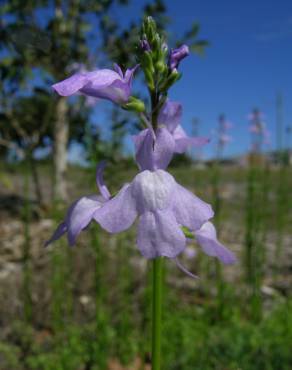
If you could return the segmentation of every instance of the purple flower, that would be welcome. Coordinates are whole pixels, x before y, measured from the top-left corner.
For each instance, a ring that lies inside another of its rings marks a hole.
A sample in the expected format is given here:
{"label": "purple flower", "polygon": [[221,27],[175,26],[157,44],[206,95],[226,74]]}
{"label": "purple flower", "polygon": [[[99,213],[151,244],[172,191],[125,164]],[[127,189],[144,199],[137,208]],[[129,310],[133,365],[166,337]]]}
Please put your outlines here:
{"label": "purple flower", "polygon": [[213,256],[218,258],[222,262],[225,264],[231,264],[236,262],[236,256],[217,240],[217,235],[216,230],[213,224],[208,221],[202,225],[200,229],[195,231],[194,234],[198,243],[201,247],[204,253],[209,256]]}
{"label": "purple flower", "polygon": [[135,144],[136,160],[141,170],[147,170],[166,169],[171,160],[174,153],[184,153],[190,145],[201,146],[209,142],[209,139],[201,137],[188,137],[180,124],[182,112],[182,105],[176,102],[167,101],[162,108],[158,117],[158,128],[155,133],[152,129],[145,129],[133,138]]}
{"label": "purple flower", "polygon": [[158,119],[158,126],[165,126],[172,135],[175,141],[175,153],[184,153],[190,145],[199,146],[205,145],[209,142],[209,138],[199,137],[189,137],[185,132],[180,123],[182,116],[182,107],[180,103],[167,100],[163,106],[159,114]]}
{"label": "purple flower", "polygon": [[248,117],[250,121],[249,132],[250,130],[252,140],[251,149],[255,152],[260,152],[263,144],[270,145],[270,134],[263,119],[264,115],[258,109],[254,109],[254,110]]}
{"label": "purple flower", "polygon": [[223,128],[224,130],[228,130],[232,128],[233,128],[233,124],[231,122],[225,121],[223,123]]}
{"label": "purple flower", "polygon": [[105,166],[105,162],[101,162],[97,168],[96,181],[101,194],[101,196],[96,195],[84,196],[77,200],[70,206],[64,221],[58,226],[56,230],[52,236],[45,244],[46,246],[60,238],[63,234],[67,233],[67,236],[69,245],[74,245],[77,237],[83,229],[87,227],[93,218],[96,211],[110,199],[110,194],[106,186],[103,181],[103,171]]}
{"label": "purple flower", "polygon": [[251,133],[260,134],[261,134],[262,130],[262,128],[261,124],[253,124],[251,125],[250,126],[249,130]]}
{"label": "purple flower", "polygon": [[177,69],[181,60],[189,55],[189,49],[187,45],[184,44],[178,48],[174,49],[171,50],[169,57],[169,68],[172,70]]}
{"label": "purple flower", "polygon": [[105,229],[111,233],[117,233],[128,229],[139,216],[138,235],[137,240],[138,248],[144,257],[151,259],[160,256],[174,258],[186,248],[186,238],[180,226],[184,226],[193,231],[199,230],[203,224],[213,217],[213,212],[211,206],[201,200],[176,182],[172,175],[162,170],[152,171],[145,170],[137,175],[131,183],[124,186],[117,195],[105,203],[93,215],[94,219]]}
{"label": "purple flower", "polygon": [[108,99],[117,104],[126,104],[131,94],[131,88],[133,75],[138,66],[138,65],[131,69],[127,69],[124,75],[119,65],[114,65],[115,70],[103,69],[90,72],[79,72],[64,80],[51,86],[59,95],[68,96],[79,93],[96,98]]}

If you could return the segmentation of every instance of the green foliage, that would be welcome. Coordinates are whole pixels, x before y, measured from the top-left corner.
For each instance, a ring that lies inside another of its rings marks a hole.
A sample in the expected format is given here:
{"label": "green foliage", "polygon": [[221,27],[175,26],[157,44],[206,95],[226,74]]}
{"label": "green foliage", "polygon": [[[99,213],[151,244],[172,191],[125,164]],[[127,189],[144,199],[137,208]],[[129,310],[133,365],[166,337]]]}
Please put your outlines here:
{"label": "green foliage", "polygon": [[21,369],[21,364],[19,359],[20,355],[20,350],[18,346],[14,345],[12,345],[0,342],[0,369],[2,370],[10,368],[11,369],[17,370]]}
{"label": "green foliage", "polygon": [[202,316],[199,309],[183,310],[168,313],[164,333],[165,340],[164,345],[164,367],[171,370],[177,370],[181,369],[188,370],[199,369],[210,370],[217,369],[238,370],[236,369],[253,370],[279,369],[288,370],[292,361],[292,355],[287,343],[291,343],[292,338],[291,313],[291,301],[277,308],[263,321],[256,326],[235,313],[227,321],[210,324],[207,317]]}
{"label": "green foliage", "polygon": [[[226,321],[216,322],[210,321],[210,317],[200,307],[194,306],[177,305],[168,307],[164,312],[163,341],[163,368],[171,370],[190,370],[197,369],[212,370],[216,369],[221,370],[272,370],[276,369],[290,370],[292,361],[292,355],[289,344],[292,340],[292,302],[287,301],[273,310],[262,322],[255,325],[244,318],[235,309]],[[23,328],[19,331],[18,341],[21,341],[28,354],[25,359],[25,364],[21,360],[21,348],[13,344],[0,343],[0,369],[12,368],[16,370],[21,369],[26,365],[29,369],[44,370],[78,370],[82,368],[99,369],[103,355],[106,364],[110,352],[114,354],[114,347],[119,346],[118,358],[129,363],[130,346],[145,337],[140,333],[127,332],[123,336],[112,327],[104,326],[105,332],[95,335],[95,325],[90,324],[81,326],[70,325],[65,332],[37,343],[30,344],[34,333],[30,333],[27,340],[27,329]],[[97,357],[93,355],[95,344],[103,340],[100,335],[107,336],[108,347],[104,347]],[[33,346],[28,349],[29,344]]]}
{"label": "green foliage", "polygon": [[45,370],[57,369],[60,370],[78,370],[84,366],[93,369],[106,369],[106,364],[109,358],[108,347],[98,348],[98,343],[110,343],[113,339],[113,333],[107,324],[102,327],[106,330],[96,333],[96,326],[91,324],[77,327],[73,325],[68,328],[65,333],[56,336],[38,346],[35,347],[31,354],[27,357],[26,362],[30,369]]}

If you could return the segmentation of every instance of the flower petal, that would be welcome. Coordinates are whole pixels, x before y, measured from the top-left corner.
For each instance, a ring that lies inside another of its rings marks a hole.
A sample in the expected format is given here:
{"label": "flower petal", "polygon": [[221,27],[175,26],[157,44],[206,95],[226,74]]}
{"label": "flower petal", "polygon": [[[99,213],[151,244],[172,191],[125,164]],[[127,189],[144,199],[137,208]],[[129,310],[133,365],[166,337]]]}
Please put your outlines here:
{"label": "flower petal", "polygon": [[137,241],[138,247],[143,256],[149,259],[155,258],[161,256],[172,258],[176,257],[180,253],[182,252],[186,244],[186,239],[175,218],[172,212],[168,210],[163,211],[147,212],[141,215],[138,228],[138,237]]}
{"label": "flower petal", "polygon": [[88,83],[87,73],[77,73],[64,80],[53,85],[52,84],[52,88],[60,95],[63,96],[69,96],[77,92],[82,88]]}
{"label": "flower petal", "polygon": [[124,104],[128,100],[130,93],[130,77],[125,79],[119,74],[121,72],[107,69],[102,69],[90,72],[78,73],[52,86],[61,96],[68,96],[73,94],[79,92],[91,97],[107,99],[119,104]]}
{"label": "flower petal", "polygon": [[[123,104],[127,102],[130,94],[130,88],[128,84],[122,81],[119,78],[115,80],[110,84],[106,85],[108,84],[98,86],[97,82],[90,82],[80,90],[83,94],[94,97],[98,98],[107,99],[115,103],[119,104]],[[119,77],[118,74],[115,75]]]}
{"label": "flower petal", "polygon": [[117,233],[125,230],[129,228],[133,223],[137,217],[136,202],[131,193],[131,186],[127,184],[123,186],[123,187],[115,197],[105,203],[101,208],[96,211],[94,215],[94,219],[106,230],[111,233]]}
{"label": "flower petal", "polygon": [[173,137],[170,133],[166,128],[159,128],[156,132],[156,140],[154,144],[154,168],[157,169],[166,169],[171,160],[172,159],[175,148],[175,142]]}
{"label": "flower petal", "polygon": [[97,90],[103,87],[110,86],[114,81],[118,80],[122,81],[122,79],[120,75],[116,71],[108,69],[99,69],[97,70],[85,73],[90,87]]}
{"label": "flower petal", "polygon": [[174,130],[173,135],[173,136],[175,140],[175,152],[180,154],[185,152],[188,148],[188,147],[192,145],[193,146],[199,147],[204,145],[208,143],[209,139],[208,138],[200,137],[189,137],[185,132],[181,125],[178,125],[176,129]]}
{"label": "flower petal", "polygon": [[101,194],[105,200],[109,200],[110,198],[110,193],[108,189],[103,180],[103,172],[107,162],[103,161],[97,166],[96,173],[96,181],[97,187],[98,187]]}
{"label": "flower petal", "polygon": [[153,132],[149,129],[145,129],[135,136],[133,136],[133,140],[135,145],[135,149],[136,161],[141,171],[148,170],[153,170],[154,168],[154,164],[153,147],[154,141]]}
{"label": "flower petal", "polygon": [[92,196],[85,196],[76,201],[69,209],[66,218],[65,222],[67,227],[67,233],[68,241],[70,245],[74,245],[76,238],[83,229],[89,224],[92,219],[95,212],[98,209],[103,205],[104,199],[100,197],[94,195]]}
{"label": "flower petal", "polygon": [[124,76],[124,81],[130,85],[131,85],[133,78],[134,74],[136,71],[140,66],[140,64],[137,64],[137,65],[130,69],[127,69]]}
{"label": "flower petal", "polygon": [[118,64],[114,63],[114,68],[115,72],[117,72],[122,79],[124,76],[122,70]]}
{"label": "flower petal", "polygon": [[172,133],[180,123],[181,122],[182,110],[182,106],[180,103],[167,100],[160,111],[159,115],[158,116],[158,124],[161,125],[165,125],[170,132]]}
{"label": "flower petal", "polygon": [[136,160],[141,170],[149,170],[166,169],[172,158],[174,152],[175,144],[173,137],[166,128],[159,128],[156,132],[156,137],[154,140],[154,133],[149,129],[143,130],[140,134],[134,137],[135,148],[136,154]]}
{"label": "flower petal", "polygon": [[198,276],[193,274],[194,273],[192,273],[180,262],[178,258],[175,258],[175,261],[179,269],[180,269],[186,274],[191,277],[195,279],[198,279]]}
{"label": "flower petal", "polygon": [[200,229],[195,232],[196,239],[202,248],[205,253],[210,256],[214,256],[226,264],[231,264],[236,262],[236,258],[234,254],[230,251],[217,240],[216,230],[214,226],[211,222],[206,222]]}
{"label": "flower petal", "polygon": [[207,221],[215,215],[210,205],[203,201],[186,189],[180,185],[176,183],[172,199],[172,208],[174,212],[177,222],[183,226],[187,227],[191,230],[197,230]]}
{"label": "flower petal", "polygon": [[64,222],[62,222],[57,228],[52,236],[49,240],[45,242],[45,247],[52,243],[53,242],[57,240],[63,235],[66,233],[67,229],[66,223]]}

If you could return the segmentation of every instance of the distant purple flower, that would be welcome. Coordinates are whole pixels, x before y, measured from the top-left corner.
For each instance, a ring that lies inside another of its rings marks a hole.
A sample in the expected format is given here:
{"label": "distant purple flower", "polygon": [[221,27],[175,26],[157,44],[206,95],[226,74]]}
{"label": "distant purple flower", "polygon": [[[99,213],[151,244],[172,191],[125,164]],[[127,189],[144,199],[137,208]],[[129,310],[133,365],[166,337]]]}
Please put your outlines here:
{"label": "distant purple flower", "polygon": [[232,137],[229,135],[225,134],[221,134],[219,137],[219,145],[223,145],[223,146],[232,141]]}
{"label": "distant purple flower", "polygon": [[258,123],[250,125],[249,131],[252,133],[257,134],[261,134],[263,132],[263,128],[261,123],[259,124]]}
{"label": "distant purple flower", "polygon": [[233,124],[231,122],[227,121],[224,114],[220,114],[219,117],[218,121],[219,123],[219,131],[223,131],[224,132],[232,128],[233,126]]}
{"label": "distant purple flower", "polygon": [[187,246],[184,251],[184,255],[189,259],[193,259],[197,254],[196,250],[193,247]]}
{"label": "distant purple flower", "polygon": [[220,114],[218,121],[218,126],[217,130],[214,130],[214,135],[215,135],[217,139],[217,144],[216,142],[217,148],[217,159],[218,159],[222,156],[225,146],[232,141],[232,137],[226,133],[234,126],[229,122],[227,121],[224,114]]}
{"label": "distant purple flower", "polygon": [[200,229],[194,232],[194,234],[198,243],[202,248],[203,252],[209,256],[213,256],[218,258],[222,262],[225,264],[231,264],[236,262],[235,255],[217,240],[217,235],[216,230],[213,224],[208,221],[202,225]]}
{"label": "distant purple flower", "polygon": [[209,142],[209,139],[201,137],[189,137],[180,125],[182,110],[181,104],[175,102],[167,101],[160,112],[158,118],[158,128],[155,133],[152,129],[146,129],[144,130],[134,137],[136,160],[141,170],[149,169],[147,170],[166,169],[171,160],[174,153],[184,153],[190,145],[201,146]]}
{"label": "distant purple flower", "polygon": [[110,199],[110,194],[106,186],[103,181],[103,170],[105,166],[105,162],[101,162],[97,169],[96,179],[97,185],[100,191],[101,195],[96,195],[84,196],[79,199],[70,206],[65,219],[57,228],[52,237],[46,242],[46,246],[55,241],[59,239],[63,234],[67,233],[67,236],[69,245],[74,245],[77,237],[83,229],[87,227],[92,220],[95,212]]}
{"label": "distant purple flower", "polygon": [[133,75],[138,66],[136,66],[132,69],[127,69],[124,75],[119,65],[115,65],[114,70],[102,69],[91,72],[80,72],[52,86],[59,95],[68,96],[79,93],[96,98],[106,99],[118,104],[126,104],[131,94],[131,87]]}
{"label": "distant purple flower", "polygon": [[263,119],[264,115],[262,112],[257,109],[254,109],[252,113],[248,116],[250,123],[249,130],[251,134],[251,139],[252,141],[251,146],[251,150],[256,153],[260,153],[262,149],[263,144],[269,145],[270,143],[270,134]]}
{"label": "distant purple flower", "polygon": [[173,49],[170,51],[169,60],[169,68],[172,70],[177,69],[181,60],[189,55],[189,49],[187,45],[184,44],[179,47],[180,48]]}
{"label": "distant purple flower", "polygon": [[233,124],[232,123],[228,121],[224,121],[223,126],[225,130],[229,130],[229,129],[233,128]]}
{"label": "distant purple flower", "polygon": [[258,109],[254,109],[251,113],[248,114],[247,119],[251,121],[255,121],[264,119],[265,115],[260,111]]}
{"label": "distant purple flower", "polygon": [[180,226],[184,226],[193,231],[199,230],[203,224],[213,217],[213,212],[211,206],[201,200],[176,182],[172,175],[162,170],[152,171],[145,170],[137,175],[131,183],[124,186],[117,195],[108,201],[94,213],[93,217],[103,228],[112,233],[117,233],[128,229],[134,222],[137,217],[139,217],[138,233],[137,241],[138,247],[143,256],[150,259],[162,256],[174,258],[186,248],[186,238]]}

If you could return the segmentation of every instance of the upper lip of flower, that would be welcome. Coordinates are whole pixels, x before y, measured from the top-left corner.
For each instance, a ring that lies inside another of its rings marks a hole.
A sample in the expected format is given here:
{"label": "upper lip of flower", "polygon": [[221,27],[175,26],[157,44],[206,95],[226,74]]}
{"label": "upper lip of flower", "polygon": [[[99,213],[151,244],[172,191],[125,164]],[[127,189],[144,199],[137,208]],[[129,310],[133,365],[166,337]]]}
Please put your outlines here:
{"label": "upper lip of flower", "polygon": [[176,102],[166,101],[158,117],[158,127],[155,133],[149,128],[144,130],[134,137],[136,156],[136,160],[141,170],[145,170],[166,169],[174,153],[184,153],[190,145],[201,146],[209,142],[209,139],[202,137],[188,137],[180,124],[182,109],[181,104]]}
{"label": "upper lip of flower", "polygon": [[107,99],[119,104],[123,104],[128,101],[131,91],[131,86],[134,72],[135,72],[139,65],[137,65],[131,69],[127,69],[124,74],[118,65],[115,65],[115,70],[105,69],[101,69],[90,72],[85,72],[77,73],[66,79],[53,85],[53,89],[59,94],[63,96],[69,96],[78,92],[94,97]]}

